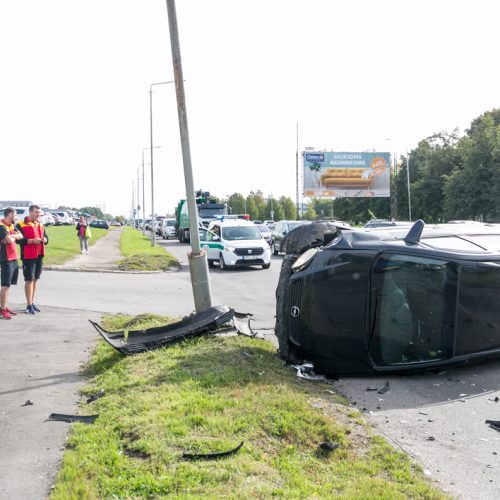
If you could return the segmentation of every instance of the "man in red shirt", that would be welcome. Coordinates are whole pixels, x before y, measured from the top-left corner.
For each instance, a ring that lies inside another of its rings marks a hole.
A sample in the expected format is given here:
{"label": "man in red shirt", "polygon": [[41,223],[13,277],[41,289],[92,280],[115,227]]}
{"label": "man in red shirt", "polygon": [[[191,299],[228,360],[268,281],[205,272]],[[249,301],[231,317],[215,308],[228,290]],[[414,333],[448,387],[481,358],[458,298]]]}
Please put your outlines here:
{"label": "man in red shirt", "polygon": [[45,253],[44,248],[48,241],[48,236],[45,232],[44,227],[39,221],[41,210],[38,205],[31,205],[29,208],[29,216],[25,218],[23,222],[19,222],[16,227],[21,233],[23,237],[19,241],[21,248],[21,257],[23,264],[23,272],[25,283],[25,293],[27,302],[27,306],[25,312],[32,315],[41,310],[34,303],[34,298],[37,286],[37,282],[40,277],[42,270],[43,258]]}
{"label": "man in red shirt", "polygon": [[6,319],[10,320],[12,315],[18,314],[7,307],[7,302],[9,290],[11,285],[16,285],[18,277],[18,257],[16,241],[21,239],[22,235],[14,227],[16,213],[16,209],[8,207],[4,211],[4,217],[0,222],[0,255],[1,277],[0,302],[0,318]]}

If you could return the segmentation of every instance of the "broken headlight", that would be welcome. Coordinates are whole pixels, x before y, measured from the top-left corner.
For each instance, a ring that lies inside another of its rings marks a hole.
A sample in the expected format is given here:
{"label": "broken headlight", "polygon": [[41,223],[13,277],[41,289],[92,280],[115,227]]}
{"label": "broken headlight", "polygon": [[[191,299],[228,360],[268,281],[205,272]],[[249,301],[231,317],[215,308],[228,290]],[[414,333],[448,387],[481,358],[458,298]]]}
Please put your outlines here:
{"label": "broken headlight", "polygon": [[320,250],[319,248],[311,248],[298,257],[291,267],[293,272],[296,272],[306,267],[306,266]]}

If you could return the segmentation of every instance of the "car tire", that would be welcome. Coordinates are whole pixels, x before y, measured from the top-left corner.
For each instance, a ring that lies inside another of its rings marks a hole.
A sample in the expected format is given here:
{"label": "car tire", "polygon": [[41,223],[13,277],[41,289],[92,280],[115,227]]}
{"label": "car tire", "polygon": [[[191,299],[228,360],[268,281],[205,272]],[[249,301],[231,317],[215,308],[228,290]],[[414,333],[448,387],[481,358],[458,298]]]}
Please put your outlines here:
{"label": "car tire", "polygon": [[276,246],[274,240],[271,245],[272,254],[276,256],[277,256],[279,252],[276,250]]}
{"label": "car tire", "polygon": [[209,268],[213,268],[214,266],[214,261],[210,259],[209,261],[208,259],[208,266]]}
{"label": "car tire", "polygon": [[219,261],[219,266],[221,271],[227,271],[228,269],[228,267],[225,262],[222,254],[220,254]]}
{"label": "car tire", "polygon": [[269,269],[271,264],[269,262],[268,264],[264,264],[262,265],[262,269]]}

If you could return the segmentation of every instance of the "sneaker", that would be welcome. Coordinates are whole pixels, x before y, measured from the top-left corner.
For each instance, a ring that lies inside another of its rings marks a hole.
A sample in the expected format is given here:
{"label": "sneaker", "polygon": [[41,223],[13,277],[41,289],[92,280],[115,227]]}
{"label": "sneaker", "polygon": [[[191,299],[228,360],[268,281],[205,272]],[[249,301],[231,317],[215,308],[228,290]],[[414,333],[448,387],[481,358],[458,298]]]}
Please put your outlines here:
{"label": "sneaker", "polygon": [[35,310],[33,309],[32,305],[28,305],[25,310],[25,313],[28,314],[34,315],[35,314]]}
{"label": "sneaker", "polygon": [[14,316],[18,314],[9,308],[7,307],[4,309],[12,316]]}
{"label": "sneaker", "polygon": [[1,309],[0,311],[0,315],[3,319],[7,319],[8,320],[12,319],[7,309]]}
{"label": "sneaker", "polygon": [[37,312],[41,312],[39,308],[33,303],[31,306],[34,311]]}

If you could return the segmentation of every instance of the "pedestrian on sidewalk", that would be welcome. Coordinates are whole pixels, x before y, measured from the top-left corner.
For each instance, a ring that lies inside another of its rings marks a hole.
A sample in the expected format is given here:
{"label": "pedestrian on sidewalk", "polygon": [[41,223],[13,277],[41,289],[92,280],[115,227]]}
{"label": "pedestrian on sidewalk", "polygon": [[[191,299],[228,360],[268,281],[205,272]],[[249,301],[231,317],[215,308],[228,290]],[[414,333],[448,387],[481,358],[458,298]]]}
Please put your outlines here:
{"label": "pedestrian on sidewalk", "polygon": [[84,216],[80,216],[80,219],[76,226],[77,235],[80,241],[80,248],[81,254],[89,254],[88,247],[88,241],[91,236],[90,228]]}
{"label": "pedestrian on sidewalk", "polygon": [[37,287],[37,282],[42,274],[43,259],[45,252],[45,246],[48,242],[48,236],[45,231],[44,227],[39,221],[41,210],[38,205],[31,205],[29,208],[29,215],[25,218],[23,222],[19,222],[16,227],[21,233],[23,237],[19,241],[21,248],[21,257],[23,264],[23,272],[25,283],[25,292],[27,304],[25,312],[32,315],[41,310],[34,303],[34,299]]}
{"label": "pedestrian on sidewalk", "polygon": [[17,240],[21,240],[22,236],[20,232],[16,230],[14,226],[16,214],[16,210],[10,207],[5,209],[3,213],[4,217],[0,222],[0,255],[1,277],[0,300],[0,318],[11,320],[13,315],[18,315],[7,306],[9,289],[11,285],[17,285],[19,264],[18,263]]}

